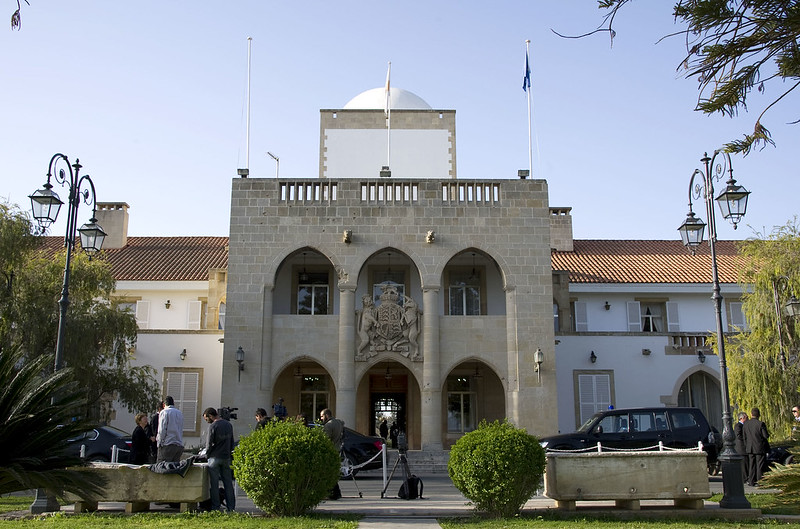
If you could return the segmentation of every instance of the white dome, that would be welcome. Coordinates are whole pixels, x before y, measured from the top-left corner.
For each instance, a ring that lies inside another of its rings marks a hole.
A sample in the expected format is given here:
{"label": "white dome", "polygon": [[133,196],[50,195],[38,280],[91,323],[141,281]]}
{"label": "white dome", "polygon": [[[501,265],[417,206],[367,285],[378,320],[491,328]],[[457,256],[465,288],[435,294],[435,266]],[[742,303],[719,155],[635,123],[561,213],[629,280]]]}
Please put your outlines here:
{"label": "white dome", "polygon": [[[378,87],[361,93],[350,100],[342,109],[357,109],[384,110],[386,106],[386,96],[385,87]],[[410,110],[429,110],[432,108],[423,99],[409,91],[398,88],[390,88],[391,109]]]}

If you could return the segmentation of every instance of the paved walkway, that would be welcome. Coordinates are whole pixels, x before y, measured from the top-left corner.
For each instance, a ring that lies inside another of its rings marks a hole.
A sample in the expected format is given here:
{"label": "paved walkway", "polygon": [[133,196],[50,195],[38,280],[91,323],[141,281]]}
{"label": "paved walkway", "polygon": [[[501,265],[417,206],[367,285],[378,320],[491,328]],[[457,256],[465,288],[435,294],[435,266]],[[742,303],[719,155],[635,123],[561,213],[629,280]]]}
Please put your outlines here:
{"label": "paved walkway", "polygon": [[[373,471],[340,482],[343,498],[334,501],[326,500],[317,506],[313,512],[333,514],[353,513],[363,515],[359,525],[359,529],[436,529],[440,527],[436,520],[445,517],[470,517],[473,513],[473,508],[445,474],[422,475],[424,484],[423,499],[403,500],[396,496],[402,482],[396,477],[390,482],[384,495],[381,473]],[[677,516],[696,518],[712,518],[719,517],[752,519],[758,517],[760,512],[756,510],[740,510],[720,509],[717,503],[707,502],[703,510],[674,509],[671,501],[654,501],[641,501],[641,511],[627,511],[615,508],[614,502],[578,502],[579,514],[605,514],[627,519],[658,518]],[[557,510],[554,501],[541,495],[537,495],[526,503],[523,512],[531,513],[536,511],[563,512]],[[262,513],[243,492],[239,490],[236,512]],[[101,503],[99,509],[109,511],[124,511],[124,503]],[[722,493],[721,478],[713,477],[710,481],[711,493]],[[762,489],[745,486],[745,493],[768,492]],[[150,507],[156,512],[165,508],[154,504]]]}

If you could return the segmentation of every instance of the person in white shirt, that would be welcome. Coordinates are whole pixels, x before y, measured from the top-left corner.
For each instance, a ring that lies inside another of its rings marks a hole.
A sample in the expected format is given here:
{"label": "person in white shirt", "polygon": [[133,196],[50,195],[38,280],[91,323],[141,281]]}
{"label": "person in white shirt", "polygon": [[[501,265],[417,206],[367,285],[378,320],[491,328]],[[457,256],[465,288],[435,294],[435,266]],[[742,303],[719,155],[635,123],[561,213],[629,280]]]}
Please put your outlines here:
{"label": "person in white shirt", "polygon": [[181,411],[175,407],[172,395],[165,398],[165,407],[159,414],[159,423],[157,437],[157,462],[167,461],[174,462],[180,462],[184,447],[182,434],[183,430],[183,415]]}

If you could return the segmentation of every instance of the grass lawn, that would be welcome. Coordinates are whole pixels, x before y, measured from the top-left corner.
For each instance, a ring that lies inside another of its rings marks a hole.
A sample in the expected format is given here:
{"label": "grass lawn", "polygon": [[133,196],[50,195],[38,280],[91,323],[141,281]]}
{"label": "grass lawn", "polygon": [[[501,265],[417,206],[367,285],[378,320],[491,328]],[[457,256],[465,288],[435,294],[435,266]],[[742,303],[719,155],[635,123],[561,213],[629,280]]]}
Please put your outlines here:
{"label": "grass lawn", "polygon": [[27,510],[33,502],[33,496],[2,495],[0,495],[0,514],[12,511]]}
{"label": "grass lawn", "polygon": [[[442,529],[521,529],[525,528],[548,529],[574,529],[609,528],[634,529],[638,528],[657,529],[691,529],[738,528],[751,527],[756,528],[782,526],[788,524],[784,521],[768,520],[756,520],[732,521],[704,519],[692,520],[679,519],[667,520],[622,520],[594,517],[577,518],[568,520],[562,519],[546,514],[542,515],[527,515],[505,520],[489,520],[476,517],[469,519],[439,519]],[[774,494],[746,494],[747,498],[753,508],[761,509],[763,514],[800,515],[800,505],[781,505]],[[722,494],[711,496],[710,500],[717,502],[721,499]],[[800,524],[799,520],[791,524]]]}
{"label": "grass lawn", "polygon": [[[0,528],[61,529],[139,529],[163,529],[177,527],[187,529],[356,529],[359,515],[345,515],[339,516],[317,515],[302,517],[269,518],[262,516],[255,517],[242,513],[230,515],[222,513],[142,513],[131,515],[102,513],[73,515],[61,512],[51,515],[43,515],[32,519],[0,520]],[[0,516],[11,511],[28,510],[34,498],[30,496],[0,496]]]}
{"label": "grass lawn", "polygon": [[[269,518],[261,516],[253,517],[243,513],[229,515],[221,513],[176,514],[154,513],[143,513],[132,515],[110,514],[76,514],[58,513],[53,515],[45,515],[31,519],[0,520],[0,529],[10,528],[57,529],[131,528],[156,529],[180,526],[185,529],[356,529],[359,515],[344,515],[340,516],[318,515],[303,517]],[[438,519],[443,529],[519,529],[526,528],[549,529],[576,529],[609,528],[634,529],[638,528],[657,529],[683,529],[748,528],[773,527],[787,523],[772,520],[740,521],[708,520],[635,520],[623,521],[596,517],[566,520],[545,515],[527,515],[505,520],[485,519],[479,517],[460,519]],[[791,514],[800,515],[800,505],[781,505],[773,494],[747,494],[752,507],[761,509],[765,514]],[[0,496],[0,516],[10,511],[27,510],[33,501],[33,496]],[[716,495],[710,499],[718,502],[722,495]]]}
{"label": "grass lawn", "polygon": [[[778,496],[774,494],[747,494],[745,495],[750,503],[752,508],[760,509],[763,514],[788,515],[800,515],[800,505],[788,504],[781,504],[778,500]],[[722,498],[722,494],[716,494],[709,499],[718,503]]]}
{"label": "grass lawn", "polygon": [[625,521],[609,519],[591,518],[569,520],[547,519],[540,517],[520,517],[515,519],[499,520],[450,520],[440,519],[439,523],[443,529],[521,529],[525,528],[548,529],[637,529],[641,528],[654,529],[695,529],[760,528],[773,527],[786,524],[770,520],[766,521],[682,520],[629,520]]}

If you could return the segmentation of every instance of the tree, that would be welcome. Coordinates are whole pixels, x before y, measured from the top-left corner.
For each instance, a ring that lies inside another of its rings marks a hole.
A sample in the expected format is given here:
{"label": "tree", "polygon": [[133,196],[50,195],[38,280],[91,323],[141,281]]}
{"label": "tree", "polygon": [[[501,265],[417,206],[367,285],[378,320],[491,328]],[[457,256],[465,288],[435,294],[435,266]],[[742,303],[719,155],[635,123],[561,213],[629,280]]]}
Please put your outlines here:
{"label": "tree", "polygon": [[[788,437],[793,421],[788,411],[800,403],[800,363],[797,358],[800,344],[800,321],[793,321],[782,312],[792,292],[800,295],[800,229],[795,218],[793,222],[777,228],[767,237],[745,241],[740,245],[740,254],[745,257],[747,263],[740,272],[740,282],[745,292],[743,296],[743,309],[749,328],[740,332],[732,340],[728,357],[729,388],[732,401],[741,409],[749,412],[750,407],[760,407],[762,419],[775,439]],[[781,326],[785,362],[781,359],[778,336],[778,324]],[[775,307],[775,286],[778,293],[778,305],[782,313],[779,319]]]}
{"label": "tree", "polygon": [[[28,217],[18,210],[5,203],[0,202],[0,250],[0,274],[3,280],[3,284],[0,288],[0,308],[5,307],[11,293],[14,280],[14,271],[22,269],[24,262],[24,256],[28,255],[40,242],[34,234],[32,225]],[[9,322],[8,318],[3,318],[0,322],[1,326]],[[0,337],[7,334],[0,326]]]}
{"label": "tree", "polygon": [[[765,114],[800,85],[800,4],[795,0],[678,0],[674,6],[675,22],[685,24],[685,28],[669,36],[683,36],[686,41],[686,54],[677,69],[685,71],[687,78],[695,77],[699,84],[698,104],[695,109],[707,114],[719,113],[732,117],[747,109],[747,99],[753,89],[766,94],[768,85],[777,89],[756,119],[753,132],[724,146],[727,151],[748,154],[754,146],[775,145],[768,130],[761,121]],[[613,40],[615,34],[613,23],[621,8],[632,0],[598,0],[599,8],[609,10],[599,31],[607,31]],[[795,115],[791,123],[799,123]]]}
{"label": "tree", "polygon": [[[82,252],[75,251],[72,258],[70,278],[70,299],[64,348],[64,365],[74,367],[76,380],[87,392],[87,399],[82,415],[97,422],[107,422],[110,400],[116,397],[130,412],[154,409],[160,390],[152,366],[131,366],[131,347],[136,343],[137,329],[135,318],[130,311],[122,310],[111,297],[116,285],[110,265],[101,258],[91,260]],[[29,360],[55,351],[59,313],[57,302],[60,296],[65,258],[65,249],[54,254],[43,247],[43,239],[24,230],[31,225],[26,216],[17,209],[7,206],[0,210],[0,248],[3,252],[0,261],[4,273],[14,279],[0,300],[0,347],[20,347]],[[31,237],[36,241],[32,248]]]}
{"label": "tree", "polygon": [[72,370],[68,368],[49,375],[43,375],[53,363],[53,355],[42,355],[32,360],[26,359],[20,349],[0,349],[0,494],[23,490],[42,488],[61,496],[66,490],[91,498],[99,492],[104,484],[97,482],[97,478],[66,468],[80,464],[80,460],[63,454],[62,449],[66,442],[82,433],[86,427],[85,422],[74,420],[76,414],[84,405],[85,395],[72,378]]}

